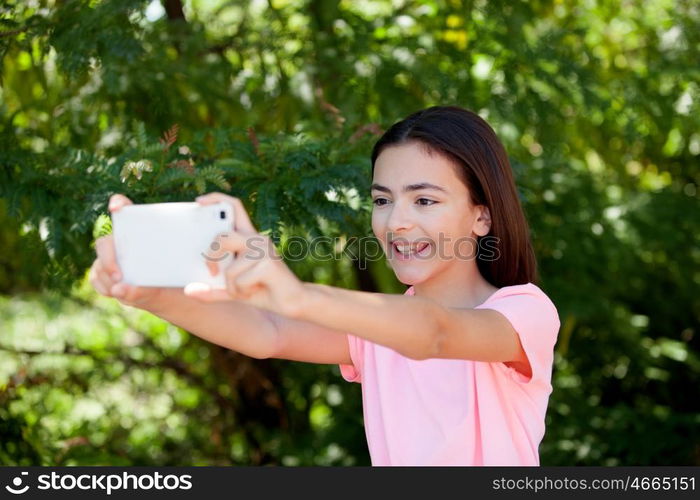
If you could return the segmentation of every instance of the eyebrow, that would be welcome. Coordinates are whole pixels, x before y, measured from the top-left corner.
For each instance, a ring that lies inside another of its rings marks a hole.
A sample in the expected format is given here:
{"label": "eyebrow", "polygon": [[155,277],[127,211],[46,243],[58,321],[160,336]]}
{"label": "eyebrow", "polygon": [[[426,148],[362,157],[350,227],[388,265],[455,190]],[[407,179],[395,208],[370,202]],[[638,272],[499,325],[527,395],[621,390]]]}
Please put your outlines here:
{"label": "eyebrow", "polygon": [[[437,190],[442,192],[447,193],[447,190],[439,186],[426,182],[423,182],[414,184],[405,185],[401,191],[406,192],[416,191],[424,189],[430,189]],[[371,190],[375,190],[391,194],[391,191],[388,187],[375,183],[371,185]]]}

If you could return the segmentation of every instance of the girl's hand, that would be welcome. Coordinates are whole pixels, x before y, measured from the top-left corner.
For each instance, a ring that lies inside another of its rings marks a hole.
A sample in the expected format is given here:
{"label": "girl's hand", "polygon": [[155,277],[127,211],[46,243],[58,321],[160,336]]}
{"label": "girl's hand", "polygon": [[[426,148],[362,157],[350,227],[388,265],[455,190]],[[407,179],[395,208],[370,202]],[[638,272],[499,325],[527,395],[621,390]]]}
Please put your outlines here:
{"label": "girl's hand", "polygon": [[[152,305],[162,293],[163,288],[147,287],[137,287],[121,283],[122,275],[117,263],[116,258],[113,236],[109,235],[97,239],[95,244],[97,257],[91,267],[89,274],[89,281],[96,290],[102,295],[115,298],[124,304],[145,309]],[[127,197],[118,194],[111,197],[109,203],[109,213],[115,212],[123,207],[133,203]]]}
{"label": "girl's hand", "polygon": [[277,253],[270,238],[256,231],[241,201],[237,198],[219,193],[212,193],[196,198],[197,203],[205,205],[221,202],[230,203],[234,211],[234,227],[232,231],[218,236],[212,248],[218,248],[220,252],[231,252],[234,257],[232,262],[225,270],[220,270],[218,263],[212,259],[206,262],[213,276],[220,272],[225,272],[226,289],[212,289],[209,285],[201,283],[190,283],[184,290],[186,295],[207,302],[215,301],[236,300],[290,317],[295,317],[304,298],[305,288],[303,282],[296,277]]}

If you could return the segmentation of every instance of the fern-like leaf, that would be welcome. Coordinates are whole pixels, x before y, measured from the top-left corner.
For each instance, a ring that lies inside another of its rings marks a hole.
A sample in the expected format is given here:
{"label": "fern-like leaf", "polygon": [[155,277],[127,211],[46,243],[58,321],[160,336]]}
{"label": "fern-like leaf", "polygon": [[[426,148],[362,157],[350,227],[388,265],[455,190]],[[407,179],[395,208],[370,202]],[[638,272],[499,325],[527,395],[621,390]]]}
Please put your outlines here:
{"label": "fern-like leaf", "polygon": [[195,189],[199,195],[206,193],[206,183],[204,178],[200,177],[199,177],[194,180]]}
{"label": "fern-like leaf", "polygon": [[179,130],[179,126],[177,123],[165,131],[159,141],[164,151],[168,151],[169,149],[177,140]]}
{"label": "fern-like leaf", "polygon": [[229,191],[231,187],[230,183],[226,180],[224,176],[224,172],[219,168],[215,166],[211,165],[206,167],[199,170],[197,174],[197,178],[200,178],[213,184],[222,190]]}

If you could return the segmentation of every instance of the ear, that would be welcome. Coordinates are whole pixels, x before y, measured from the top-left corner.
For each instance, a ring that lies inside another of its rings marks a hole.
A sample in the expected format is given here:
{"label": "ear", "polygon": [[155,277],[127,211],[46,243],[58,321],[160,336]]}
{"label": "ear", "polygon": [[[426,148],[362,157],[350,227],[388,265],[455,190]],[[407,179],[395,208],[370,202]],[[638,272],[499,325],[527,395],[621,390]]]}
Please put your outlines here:
{"label": "ear", "polygon": [[478,205],[476,208],[479,214],[474,224],[473,228],[473,232],[478,236],[484,236],[488,234],[490,230],[491,226],[491,218],[489,209],[484,205]]}

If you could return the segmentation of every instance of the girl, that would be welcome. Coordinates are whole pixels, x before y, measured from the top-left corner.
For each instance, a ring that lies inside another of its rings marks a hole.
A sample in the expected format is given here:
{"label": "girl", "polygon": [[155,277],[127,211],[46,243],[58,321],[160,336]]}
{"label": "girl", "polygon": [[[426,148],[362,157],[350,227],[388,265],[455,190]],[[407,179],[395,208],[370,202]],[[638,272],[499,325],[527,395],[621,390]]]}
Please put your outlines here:
{"label": "girl", "polygon": [[[404,295],[370,293],[301,282],[279,258],[269,238],[257,233],[239,199],[214,192],[197,199],[202,204],[229,201],[235,210],[236,228],[217,239],[222,249],[238,256],[224,271],[209,263],[211,273],[225,272],[227,289],[213,290],[202,284],[190,284],[184,290],[131,287],[120,282],[111,236],[97,240],[97,256],[89,280],[100,293],[151,312],[210,341],[257,358],[279,358],[319,363],[338,363],[345,380],[361,383],[366,434],[373,465],[539,465],[538,446],[544,434],[544,419],[551,387],[553,349],[560,324],[556,307],[536,284],[536,263],[506,152],[490,126],[475,113],[456,107],[434,107],[416,113],[390,127],[373,148],[372,227],[399,281],[409,286]],[[110,201],[110,212],[131,202],[117,194]]]}

